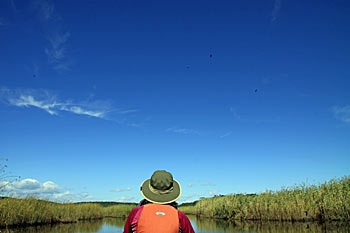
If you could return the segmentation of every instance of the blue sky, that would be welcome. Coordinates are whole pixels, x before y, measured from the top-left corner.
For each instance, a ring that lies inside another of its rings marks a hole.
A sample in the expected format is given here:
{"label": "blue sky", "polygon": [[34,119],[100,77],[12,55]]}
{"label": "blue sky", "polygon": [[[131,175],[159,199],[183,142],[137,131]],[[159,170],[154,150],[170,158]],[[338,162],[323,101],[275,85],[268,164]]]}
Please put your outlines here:
{"label": "blue sky", "polygon": [[181,184],[183,190],[180,203],[218,194],[263,192],[306,182],[313,184],[350,174],[350,29],[350,3],[346,1],[292,1],[288,0],[244,1],[97,1],[5,0],[0,2],[0,149],[1,164],[7,164],[6,174],[22,177],[2,190],[13,195],[37,195],[44,198],[61,201],[103,200],[108,201],[139,201],[142,197],[139,191],[139,185],[157,169],[169,170]]}

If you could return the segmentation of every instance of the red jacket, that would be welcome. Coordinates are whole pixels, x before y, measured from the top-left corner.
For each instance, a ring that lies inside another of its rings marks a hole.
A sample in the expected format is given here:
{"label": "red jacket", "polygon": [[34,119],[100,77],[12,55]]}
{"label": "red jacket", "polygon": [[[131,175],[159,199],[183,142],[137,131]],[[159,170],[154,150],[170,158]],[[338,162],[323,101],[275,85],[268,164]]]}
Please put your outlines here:
{"label": "red jacket", "polygon": [[[194,231],[190,222],[188,218],[183,212],[179,211],[178,212],[179,224],[181,228],[181,232],[184,233],[194,233]],[[138,211],[142,211],[144,206],[143,205],[133,209],[129,215],[124,227],[124,233],[132,233],[131,226],[132,223],[137,213],[141,213]]]}

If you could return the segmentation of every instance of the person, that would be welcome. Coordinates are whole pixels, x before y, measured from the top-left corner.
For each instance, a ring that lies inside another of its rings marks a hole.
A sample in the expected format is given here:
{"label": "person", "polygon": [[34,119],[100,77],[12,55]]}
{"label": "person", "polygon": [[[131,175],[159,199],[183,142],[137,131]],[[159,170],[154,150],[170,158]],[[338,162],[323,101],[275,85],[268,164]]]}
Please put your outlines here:
{"label": "person", "polygon": [[181,196],[181,186],[173,177],[171,173],[164,170],[156,170],[150,178],[144,181],[141,186],[141,193],[144,198],[137,207],[132,210],[129,215],[124,226],[124,233],[179,233],[177,232],[186,233],[195,233],[187,216],[182,212],[178,210],[176,200]]}

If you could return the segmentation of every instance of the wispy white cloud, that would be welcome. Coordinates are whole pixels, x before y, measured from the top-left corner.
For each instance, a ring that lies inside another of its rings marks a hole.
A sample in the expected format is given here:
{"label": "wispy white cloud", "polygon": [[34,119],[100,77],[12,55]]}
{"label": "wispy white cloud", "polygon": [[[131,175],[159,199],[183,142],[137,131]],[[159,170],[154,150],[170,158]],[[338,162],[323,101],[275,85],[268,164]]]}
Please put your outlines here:
{"label": "wispy white cloud", "polygon": [[10,5],[13,11],[16,12],[18,11],[15,3],[14,0],[10,0]]}
{"label": "wispy white cloud", "polygon": [[70,100],[60,100],[57,96],[46,90],[20,89],[15,90],[11,90],[6,88],[0,88],[0,100],[7,103],[7,104],[19,107],[28,107],[26,108],[35,107],[41,109],[52,115],[58,115],[59,112],[69,112],[75,114],[105,119],[108,113],[114,111],[110,104],[106,101],[97,101],[81,102],[77,102]]}
{"label": "wispy white cloud", "polygon": [[197,194],[198,193],[194,194],[194,193],[192,194],[182,195],[179,199],[179,203],[189,202],[193,202],[194,201],[199,200],[199,199],[201,195]]}
{"label": "wispy white cloud", "polygon": [[49,46],[45,48],[45,52],[48,58],[50,63],[52,63],[61,69],[66,69],[68,68],[63,62],[66,56],[66,43],[70,37],[70,33],[68,32],[56,32],[56,33],[48,37],[49,45]]}
{"label": "wispy white cloud", "polygon": [[36,107],[42,109],[46,111],[50,114],[52,115],[56,115],[57,113],[55,109],[55,108],[58,104],[55,102],[48,101],[46,100],[40,101],[35,99],[35,97],[28,95],[21,95],[17,97],[19,98],[14,98],[8,99],[9,103],[16,106],[21,107],[29,107],[31,106]]}
{"label": "wispy white cloud", "polygon": [[221,135],[220,134],[220,138],[224,138],[230,136],[232,133],[232,131],[230,131],[225,133]]}
{"label": "wispy white cloud", "polygon": [[272,23],[276,21],[278,19],[280,10],[281,8],[282,0],[275,0],[274,3],[272,12],[270,22]]}
{"label": "wispy white cloud", "polygon": [[52,194],[54,195],[45,198],[49,198],[51,200],[59,202],[79,202],[92,200],[97,199],[86,192],[78,193],[73,193],[69,191],[64,191],[64,192]]}
{"label": "wispy white cloud", "polygon": [[49,63],[51,63],[52,64],[54,69],[58,71],[65,71],[70,69],[71,63],[67,58],[67,42],[70,36],[70,34],[71,33],[67,32],[60,31],[55,33],[48,37],[49,44],[48,45],[45,49],[45,54],[47,55]]}
{"label": "wispy white cloud", "polygon": [[179,203],[182,203],[191,202],[207,198],[220,194],[220,191],[216,189],[212,189],[214,190],[204,190],[199,193],[198,192],[194,193],[191,193],[186,195],[182,195],[179,199]]}
{"label": "wispy white cloud", "polygon": [[46,55],[50,64],[52,64],[53,68],[58,71],[62,71],[69,70],[72,63],[67,55],[67,44],[71,35],[69,31],[64,29],[62,17],[55,10],[55,6],[52,0],[37,0],[34,2],[34,6],[37,10],[39,16],[45,23],[49,25],[48,29],[45,36],[48,42],[47,46],[44,49]]}
{"label": "wispy white cloud", "polygon": [[8,0],[6,1],[1,1],[1,5],[3,12],[5,12],[9,13],[4,15],[4,14],[0,16],[0,27],[6,27],[11,25],[16,17],[18,11],[15,3],[14,0]]}
{"label": "wispy white cloud", "polygon": [[195,135],[199,135],[201,134],[197,131],[192,129],[184,128],[174,127],[172,127],[165,130],[168,132],[176,133],[180,134],[184,134],[188,135],[191,134]]}
{"label": "wispy white cloud", "polygon": [[45,20],[49,20],[53,17],[54,9],[54,3],[50,0],[36,0],[34,3],[38,10],[40,14],[43,18]]}
{"label": "wispy white cloud", "polygon": [[129,187],[126,188],[122,189],[120,188],[112,189],[111,192],[125,192],[133,190]]}
{"label": "wispy white cloud", "polygon": [[338,120],[348,124],[350,123],[350,107],[349,105],[341,107],[337,106],[332,107],[331,110],[335,118]]}
{"label": "wispy white cloud", "polygon": [[[239,114],[236,108],[232,107],[230,107],[229,110],[231,113],[234,119],[241,122],[250,123],[260,124],[265,123],[269,123],[278,122],[281,120],[279,116],[274,116],[273,118],[261,119],[260,119],[256,117],[247,117],[244,115]],[[219,137],[223,138],[231,135],[232,132],[231,131],[219,136]]]}
{"label": "wispy white cloud", "polygon": [[70,112],[77,114],[84,115],[86,115],[99,118],[103,118],[106,113],[107,112],[102,111],[86,110],[79,106],[70,106],[62,105],[60,108],[60,110],[62,110]]}
{"label": "wispy white cloud", "polygon": [[194,193],[181,196],[179,199],[179,203],[191,202],[201,200],[208,198],[209,198],[216,195],[220,195],[220,190],[216,189],[212,189],[214,190],[202,190],[199,194],[199,192]]}
{"label": "wispy white cloud", "polygon": [[219,194],[219,190],[208,190],[208,194],[211,196],[214,196]]}
{"label": "wispy white cloud", "polygon": [[229,109],[232,114],[233,115],[235,119],[240,120],[241,120],[241,116],[237,113],[237,109],[233,107],[229,107],[231,108]]}
{"label": "wispy white cloud", "polygon": [[135,197],[131,196],[123,196],[115,198],[115,201],[120,202],[133,202],[135,201]]}
{"label": "wispy white cloud", "polygon": [[125,114],[134,113],[140,111],[137,109],[132,109],[128,110],[118,110],[118,113],[121,114]]}
{"label": "wispy white cloud", "polygon": [[215,186],[217,185],[210,182],[204,182],[206,183],[202,183],[199,185],[204,186]]}

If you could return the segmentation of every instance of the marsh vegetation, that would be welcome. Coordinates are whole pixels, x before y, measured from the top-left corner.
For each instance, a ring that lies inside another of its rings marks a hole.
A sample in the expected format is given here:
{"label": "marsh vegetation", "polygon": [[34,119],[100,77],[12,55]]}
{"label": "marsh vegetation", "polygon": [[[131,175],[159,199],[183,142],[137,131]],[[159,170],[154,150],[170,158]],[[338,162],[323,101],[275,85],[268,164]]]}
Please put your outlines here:
{"label": "marsh vegetation", "polygon": [[100,219],[106,217],[127,217],[130,212],[137,204],[121,204],[107,205],[95,203],[57,203],[44,200],[40,200],[33,198],[26,198],[22,199],[14,198],[2,198],[0,201],[0,227],[43,224],[78,222],[80,220],[85,220]]}
{"label": "marsh vegetation", "polygon": [[213,197],[200,200],[193,203],[181,206],[180,210],[187,214],[192,214],[202,217],[237,220],[286,221],[317,221],[321,222],[330,221],[350,221],[350,176],[339,179],[334,179],[319,185],[309,185],[303,184],[288,188],[284,188],[278,191],[266,191],[260,194],[237,194]]}
{"label": "marsh vegetation", "polygon": [[[323,222],[329,222],[333,221],[350,222],[350,177],[344,177],[340,179],[334,179],[319,185],[307,185],[303,184],[288,188],[284,188],[278,191],[267,191],[260,194],[239,194],[220,196],[202,199],[193,203],[181,204],[179,208],[184,213],[212,219],[247,220],[291,222],[299,221],[308,222],[314,221]],[[132,203],[103,203],[98,202],[94,203],[58,203],[32,198],[0,198],[0,227],[49,224],[56,223],[73,223],[82,220],[87,220],[100,219],[108,217],[117,217],[126,218],[130,212],[137,205]]]}

